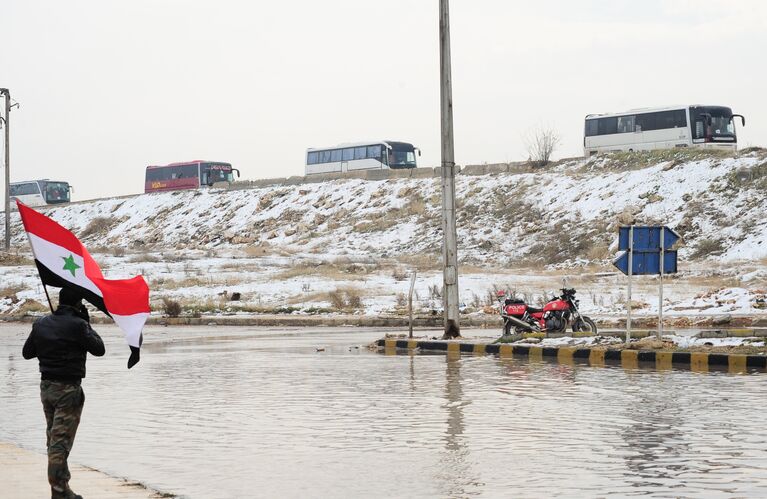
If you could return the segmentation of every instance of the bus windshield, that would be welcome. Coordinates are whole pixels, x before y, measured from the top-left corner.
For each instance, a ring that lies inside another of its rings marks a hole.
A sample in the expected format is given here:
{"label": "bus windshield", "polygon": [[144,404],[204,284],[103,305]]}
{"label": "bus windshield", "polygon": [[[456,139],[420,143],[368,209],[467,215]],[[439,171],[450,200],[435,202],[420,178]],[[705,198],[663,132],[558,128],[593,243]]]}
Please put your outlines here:
{"label": "bus windshield", "polygon": [[711,128],[711,135],[734,135],[735,131],[733,122],[731,117],[722,115],[716,116],[712,115]]}
{"label": "bus windshield", "polygon": [[703,106],[691,108],[691,120],[694,125],[693,134],[696,139],[719,137],[727,137],[734,138],[736,133],[732,117],[732,112],[730,108],[718,106]]}
{"label": "bus windshield", "polygon": [[202,175],[203,185],[212,185],[217,182],[234,182],[233,170],[231,165],[203,164],[202,171]]}
{"label": "bus windshield", "polygon": [[70,188],[68,182],[47,182],[45,185],[45,201],[48,203],[62,203],[69,202],[70,198]]}
{"label": "bus windshield", "polygon": [[391,149],[389,151],[388,163],[390,168],[407,168],[416,166],[415,148],[411,145],[399,144],[393,144]]}

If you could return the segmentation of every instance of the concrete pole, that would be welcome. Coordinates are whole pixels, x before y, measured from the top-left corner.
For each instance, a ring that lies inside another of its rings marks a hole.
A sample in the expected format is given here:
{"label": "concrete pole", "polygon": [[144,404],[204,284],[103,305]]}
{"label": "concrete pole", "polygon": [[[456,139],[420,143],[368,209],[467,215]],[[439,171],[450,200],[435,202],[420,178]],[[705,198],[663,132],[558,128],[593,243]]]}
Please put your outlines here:
{"label": "concrete pole", "polygon": [[413,338],[413,298],[414,288],[416,280],[417,272],[418,271],[414,270],[411,276],[410,291],[409,289],[408,300],[409,326],[409,338]]}
{"label": "concrete pole", "polygon": [[665,259],[665,243],[664,239],[665,233],[665,226],[662,226],[660,232],[660,246],[659,259],[660,257],[659,265],[660,269],[659,284],[659,319],[657,333],[657,338],[660,340],[663,334],[663,279]]}
{"label": "concrete pole", "polygon": [[455,173],[452,104],[451,60],[450,49],[449,14],[448,0],[440,0],[440,69],[441,119],[441,138],[443,209],[442,225],[443,231],[443,263],[444,267],[443,282],[444,339],[460,337],[459,308],[457,241],[455,199]]}
{"label": "concrete pole", "polygon": [[634,227],[632,223],[629,229],[628,270],[628,288],[627,293],[628,297],[627,306],[627,321],[626,344],[630,343],[631,337],[631,325],[632,297],[632,284],[633,262],[633,241]]}
{"label": "concrete pole", "polygon": [[5,115],[4,119],[5,135],[5,141],[4,145],[5,153],[5,209],[5,250],[10,251],[10,172],[9,174],[10,166],[10,131],[9,117],[10,113],[11,101],[10,93],[8,89],[2,88],[0,92],[5,98]]}

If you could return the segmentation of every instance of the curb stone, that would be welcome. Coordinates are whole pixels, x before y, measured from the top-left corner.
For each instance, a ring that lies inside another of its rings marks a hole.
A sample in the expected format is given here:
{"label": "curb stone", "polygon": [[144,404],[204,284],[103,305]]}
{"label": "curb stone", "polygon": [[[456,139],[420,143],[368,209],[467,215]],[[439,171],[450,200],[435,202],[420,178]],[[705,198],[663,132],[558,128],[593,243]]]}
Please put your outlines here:
{"label": "curb stone", "polygon": [[496,355],[501,357],[520,356],[535,359],[549,358],[565,364],[584,363],[594,366],[602,366],[608,363],[619,363],[623,368],[653,367],[659,370],[667,370],[673,367],[688,367],[691,371],[704,372],[712,369],[725,369],[732,373],[767,372],[767,356],[761,355],[728,354],[718,353],[639,350],[609,350],[590,348],[562,347],[544,347],[529,345],[467,343],[454,341],[381,339],[376,342],[379,350],[383,349],[385,353],[394,353],[398,350],[414,350],[442,352],[457,354]]}

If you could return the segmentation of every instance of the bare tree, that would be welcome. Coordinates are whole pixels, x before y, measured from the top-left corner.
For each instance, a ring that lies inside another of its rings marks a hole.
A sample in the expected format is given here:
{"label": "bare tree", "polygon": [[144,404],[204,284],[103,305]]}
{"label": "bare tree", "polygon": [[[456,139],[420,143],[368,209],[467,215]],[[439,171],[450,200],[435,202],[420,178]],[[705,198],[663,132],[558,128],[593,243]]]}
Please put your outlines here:
{"label": "bare tree", "polygon": [[550,127],[540,126],[527,134],[524,140],[529,159],[532,164],[537,167],[542,167],[549,164],[552,155],[561,142],[561,138],[558,131]]}

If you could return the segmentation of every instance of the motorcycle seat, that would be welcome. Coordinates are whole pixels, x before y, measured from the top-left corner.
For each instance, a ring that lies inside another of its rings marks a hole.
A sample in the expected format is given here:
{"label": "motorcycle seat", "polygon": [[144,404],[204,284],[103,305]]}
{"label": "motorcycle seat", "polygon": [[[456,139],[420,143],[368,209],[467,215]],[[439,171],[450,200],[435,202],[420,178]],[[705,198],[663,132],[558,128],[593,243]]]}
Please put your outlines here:
{"label": "motorcycle seat", "polygon": [[543,309],[529,306],[527,308],[527,312],[530,314],[543,312]]}

